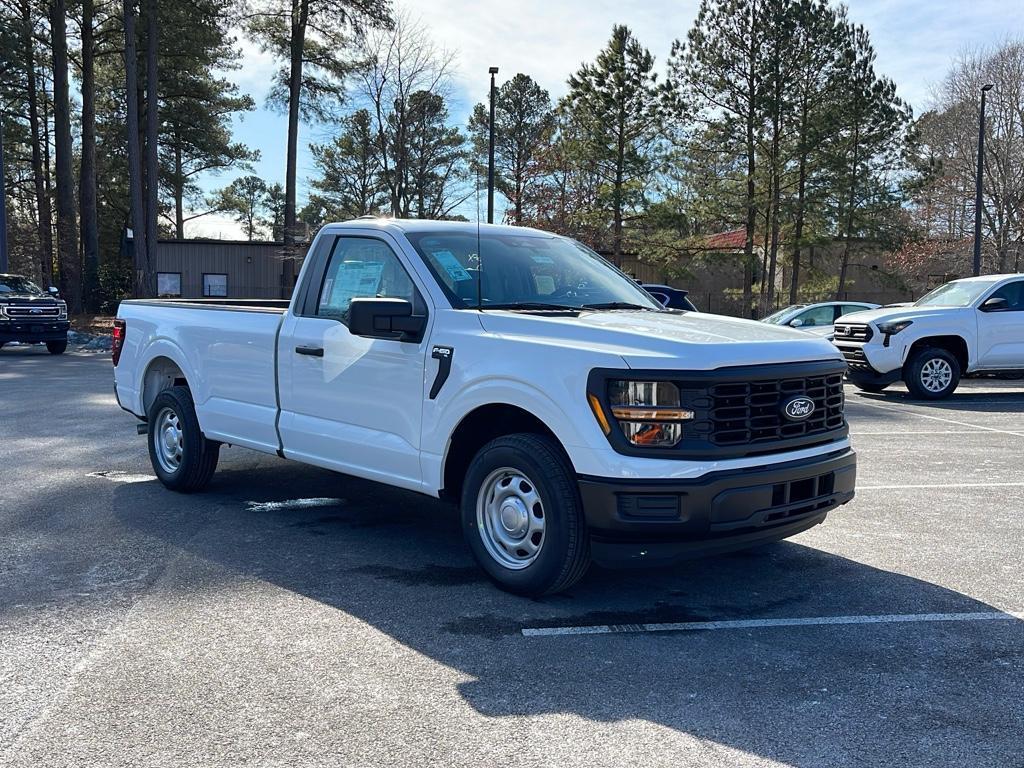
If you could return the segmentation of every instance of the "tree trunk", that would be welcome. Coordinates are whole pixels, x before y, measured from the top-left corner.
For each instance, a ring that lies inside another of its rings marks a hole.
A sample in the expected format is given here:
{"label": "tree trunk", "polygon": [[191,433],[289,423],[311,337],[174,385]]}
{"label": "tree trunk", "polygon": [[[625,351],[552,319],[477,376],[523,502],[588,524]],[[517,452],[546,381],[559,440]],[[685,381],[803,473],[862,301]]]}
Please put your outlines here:
{"label": "tree trunk", "polygon": [[757,96],[755,92],[757,75],[756,16],[755,6],[752,2],[750,21],[750,47],[748,56],[747,91],[746,138],[747,168],[746,189],[746,203],[747,213],[745,227],[743,300],[744,305],[742,317],[752,316],[753,282],[753,251],[757,211],[755,173],[756,175],[755,138]]}
{"label": "tree trunk", "polygon": [[147,258],[145,246],[145,218],[143,204],[142,181],[138,104],[138,66],[136,46],[135,13],[133,0],[123,0],[125,43],[124,55],[126,76],[127,131],[127,144],[129,191],[133,237],[132,241],[133,259],[135,271],[134,292],[135,297],[145,297],[149,295],[150,274],[151,268]]}
{"label": "tree trunk", "polygon": [[99,257],[97,201],[96,158],[95,86],[94,75],[94,0],[82,0],[81,44],[82,48],[82,112],[79,204],[81,219],[81,241],[85,270],[85,306],[91,312],[98,311],[98,261]]}
{"label": "tree trunk", "polygon": [[[146,58],[146,133],[145,156],[146,172],[146,256],[151,272],[156,262],[158,231],[159,179],[158,146],[159,109],[158,86],[158,56],[159,34],[157,0],[146,0],[147,45]],[[152,275],[147,275],[147,284],[151,295],[155,295],[155,288]]]}
{"label": "tree trunk", "polygon": [[175,168],[173,184],[174,188],[173,192],[174,196],[175,210],[175,234],[177,239],[184,239],[184,213],[183,209],[184,181],[182,162],[181,142],[179,137],[175,136],[175,147],[174,151],[175,163]]}
{"label": "tree trunk", "polygon": [[836,294],[836,301],[843,300],[848,269],[852,230],[856,200],[856,192],[858,179],[860,124],[859,120],[854,130],[853,160],[851,171],[851,177],[846,216],[846,233]]}
{"label": "tree trunk", "polygon": [[800,143],[801,147],[799,160],[798,177],[797,207],[794,231],[794,247],[792,259],[792,270],[789,303],[796,304],[799,288],[801,245],[803,233],[805,212],[807,148],[808,110],[806,96],[802,105]]}
{"label": "tree trunk", "polygon": [[72,160],[72,139],[71,135],[66,28],[66,6],[64,0],[53,0],[50,5],[51,42],[53,59],[54,85],[54,112],[56,167],[56,196],[58,247],[61,291],[72,313],[80,313],[82,309],[82,273],[79,255]]}
{"label": "tree trunk", "polygon": [[624,101],[620,98],[618,131],[617,136],[615,178],[613,196],[613,264],[621,268],[622,260],[623,220],[623,202],[625,139],[625,122],[626,118]]}
{"label": "tree trunk", "polygon": [[288,257],[292,259],[296,240],[297,150],[303,59],[309,0],[292,0],[291,21],[289,87],[285,202],[284,209],[284,236],[285,250]]}
{"label": "tree trunk", "polygon": [[34,43],[32,35],[33,9],[30,0],[22,0],[21,10],[22,16],[22,43],[24,47],[24,62],[27,74],[27,89],[31,151],[31,160],[34,188],[37,210],[37,221],[39,245],[39,275],[44,288],[53,285],[53,265],[52,214],[50,198],[46,188],[46,175],[44,168],[41,144],[44,140],[41,136]]}

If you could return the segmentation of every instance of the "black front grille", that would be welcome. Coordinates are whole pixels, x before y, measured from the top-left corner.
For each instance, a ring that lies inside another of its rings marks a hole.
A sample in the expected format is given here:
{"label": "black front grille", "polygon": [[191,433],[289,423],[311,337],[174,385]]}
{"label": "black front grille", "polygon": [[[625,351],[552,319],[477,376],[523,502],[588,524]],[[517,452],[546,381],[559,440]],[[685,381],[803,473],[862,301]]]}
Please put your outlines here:
{"label": "black front grille", "polygon": [[873,330],[869,325],[861,323],[837,323],[834,327],[834,339],[838,341],[842,340],[849,341],[868,342],[873,336]]}
{"label": "black front grille", "polygon": [[840,351],[851,368],[864,367],[868,365],[866,356],[861,347],[854,347],[837,345]]}
{"label": "black front grille", "polygon": [[[842,373],[820,376],[717,384],[695,393],[698,400],[708,399],[708,406],[702,413],[703,418],[693,423],[693,430],[706,434],[708,441],[717,446],[752,446],[830,432],[844,427]],[[806,396],[814,402],[814,410],[804,421],[795,421],[785,417],[784,408],[789,400],[797,396]],[[686,394],[691,397],[691,391],[687,388]]]}
{"label": "black front grille", "polygon": [[6,313],[9,317],[29,320],[53,318],[59,317],[60,313],[59,307],[52,305],[38,307],[29,305],[7,305],[5,309]]}
{"label": "black front grille", "polygon": [[[632,445],[614,419],[608,437],[616,451],[628,455],[667,458],[730,458],[771,454],[824,444],[840,439],[848,433],[844,413],[843,377],[848,365],[840,360],[821,360],[801,363],[770,364],[699,371],[630,370],[627,378],[642,381],[671,381],[679,388],[680,408],[692,412],[693,418],[678,422],[682,437],[671,449]],[[608,396],[610,382],[626,378],[619,369],[594,369],[590,375],[587,390],[598,395],[606,411],[610,411]],[[792,400],[805,398],[814,403],[809,415],[785,412]]]}

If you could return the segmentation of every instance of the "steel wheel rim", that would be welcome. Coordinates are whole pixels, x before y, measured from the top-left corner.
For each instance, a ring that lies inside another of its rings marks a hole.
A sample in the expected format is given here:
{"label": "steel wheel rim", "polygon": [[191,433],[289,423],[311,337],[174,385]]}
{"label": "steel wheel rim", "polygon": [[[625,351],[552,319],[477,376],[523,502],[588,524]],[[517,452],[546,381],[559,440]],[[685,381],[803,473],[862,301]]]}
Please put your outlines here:
{"label": "steel wheel rim", "polygon": [[180,467],[183,455],[183,433],[178,415],[170,408],[163,408],[158,414],[153,435],[153,440],[158,463],[165,472],[172,474]]}
{"label": "steel wheel rim", "polygon": [[926,361],[922,368],[920,377],[922,385],[930,392],[940,392],[948,387],[952,379],[952,368],[948,361],[940,358],[934,358]]}
{"label": "steel wheel rim", "polygon": [[480,486],[477,501],[477,528],[483,544],[490,557],[503,567],[512,570],[520,570],[526,568],[536,560],[544,546],[546,517],[542,501],[536,486],[521,470],[505,467],[490,472]]}

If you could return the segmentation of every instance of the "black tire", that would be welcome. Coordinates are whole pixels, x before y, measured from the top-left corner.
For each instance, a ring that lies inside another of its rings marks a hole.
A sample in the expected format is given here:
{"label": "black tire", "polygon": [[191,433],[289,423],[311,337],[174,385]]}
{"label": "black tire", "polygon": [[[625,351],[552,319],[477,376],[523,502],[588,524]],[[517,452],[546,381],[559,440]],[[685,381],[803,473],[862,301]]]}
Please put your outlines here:
{"label": "black tire", "polygon": [[[932,400],[937,400],[945,398],[951,395],[957,387],[961,376],[961,368],[955,356],[947,350],[937,347],[926,347],[914,353],[904,366],[903,379],[912,397],[919,399]],[[940,389],[931,388],[924,383],[929,369],[944,364],[949,366],[949,376],[948,383]]]}
{"label": "black tire", "polygon": [[885,390],[888,385],[884,384],[871,383],[867,382],[852,382],[857,389],[874,394],[878,394]]}
{"label": "black tire", "polygon": [[[218,463],[220,443],[205,438],[201,431],[189,388],[182,386],[176,386],[159,392],[149,410],[148,417],[148,444],[151,461],[155,474],[165,487],[175,491],[187,493],[202,490],[210,481]],[[179,427],[181,437],[180,446],[180,458],[175,468],[170,469],[162,464],[156,440],[164,438],[158,434],[165,412],[173,414]]]}
{"label": "black tire", "polygon": [[66,340],[62,341],[52,341],[46,342],[47,351],[52,355],[59,355],[65,352],[68,344]]}
{"label": "black tire", "polygon": [[[547,436],[522,433],[496,438],[481,448],[469,465],[463,488],[461,510],[462,525],[467,542],[478,564],[501,589],[520,595],[535,597],[565,590],[581,578],[590,564],[590,546],[582,505],[573,469],[558,443]],[[542,509],[538,519],[543,519],[544,528],[539,549],[532,562],[518,569],[507,567],[489,552],[484,540],[488,535],[478,523],[478,499],[483,485],[491,475],[504,468],[520,471],[535,487]]]}

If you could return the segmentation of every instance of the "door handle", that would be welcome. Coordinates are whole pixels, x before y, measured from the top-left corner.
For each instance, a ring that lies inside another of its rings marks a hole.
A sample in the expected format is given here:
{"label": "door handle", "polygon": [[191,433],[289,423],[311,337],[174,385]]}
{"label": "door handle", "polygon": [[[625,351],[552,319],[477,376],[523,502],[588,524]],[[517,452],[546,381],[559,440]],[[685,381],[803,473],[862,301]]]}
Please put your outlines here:
{"label": "door handle", "polygon": [[298,354],[319,357],[324,357],[324,352],[323,348],[318,347],[296,346],[294,351]]}

